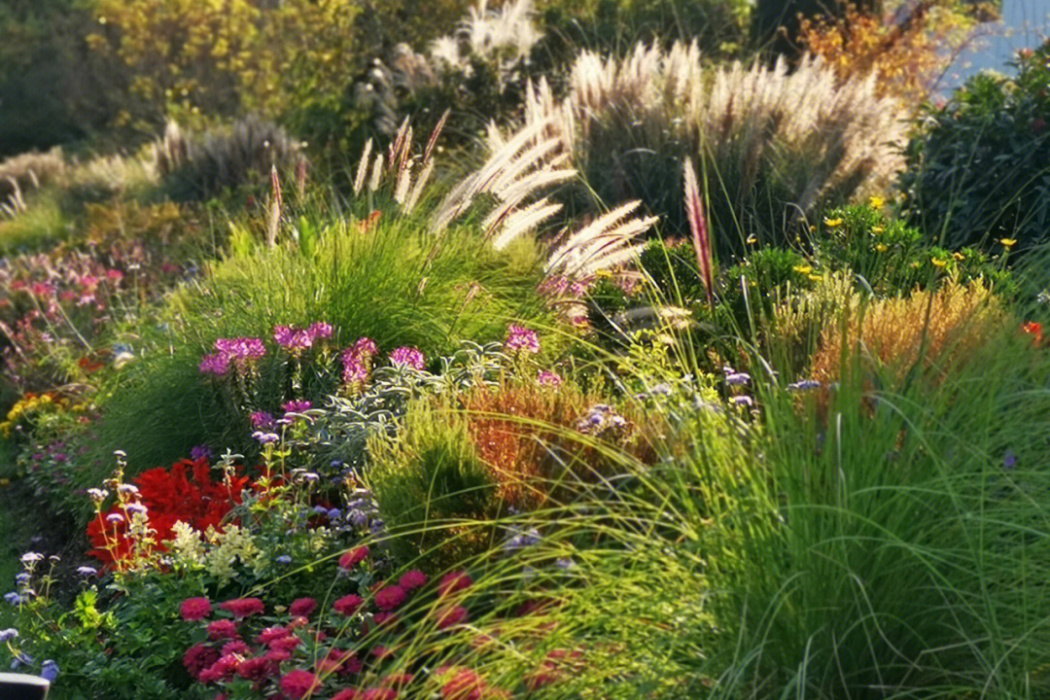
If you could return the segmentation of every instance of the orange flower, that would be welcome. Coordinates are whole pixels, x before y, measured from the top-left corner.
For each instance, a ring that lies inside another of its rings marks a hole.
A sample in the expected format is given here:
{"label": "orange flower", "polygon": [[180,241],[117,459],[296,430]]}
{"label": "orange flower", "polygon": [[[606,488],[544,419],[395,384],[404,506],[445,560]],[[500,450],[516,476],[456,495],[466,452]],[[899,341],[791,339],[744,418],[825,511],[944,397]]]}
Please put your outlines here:
{"label": "orange flower", "polygon": [[1042,345],[1043,333],[1043,329],[1041,324],[1037,322],[1027,322],[1022,325],[1023,332],[1033,336],[1033,344],[1037,346]]}

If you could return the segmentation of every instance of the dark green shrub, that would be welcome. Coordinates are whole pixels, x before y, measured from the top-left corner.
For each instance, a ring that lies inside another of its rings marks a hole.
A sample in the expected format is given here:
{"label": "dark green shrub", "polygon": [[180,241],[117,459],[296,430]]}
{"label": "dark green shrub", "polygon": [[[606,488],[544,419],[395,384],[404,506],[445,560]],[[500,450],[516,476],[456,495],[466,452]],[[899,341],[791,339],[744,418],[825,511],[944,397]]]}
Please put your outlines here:
{"label": "dark green shrub", "polygon": [[1035,51],[1023,51],[1013,63],[1018,72],[1012,79],[985,72],[971,79],[942,107],[928,109],[924,126],[911,140],[907,149],[908,168],[899,182],[906,195],[905,212],[910,222],[918,225],[946,249],[974,246],[993,251],[1001,239],[1016,240],[1019,252],[1050,240],[1050,88],[1050,41]]}

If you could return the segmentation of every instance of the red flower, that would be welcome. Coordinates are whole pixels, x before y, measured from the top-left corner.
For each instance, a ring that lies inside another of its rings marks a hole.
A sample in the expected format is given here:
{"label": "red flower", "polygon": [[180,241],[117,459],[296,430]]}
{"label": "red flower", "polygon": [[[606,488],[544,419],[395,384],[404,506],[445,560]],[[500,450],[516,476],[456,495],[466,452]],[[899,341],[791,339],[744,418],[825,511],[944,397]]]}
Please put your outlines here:
{"label": "red flower", "polygon": [[208,683],[217,682],[230,679],[235,675],[240,664],[243,659],[237,655],[224,655],[208,668],[200,672],[198,679],[201,683]]}
{"label": "red flower", "polygon": [[207,630],[209,638],[213,640],[234,639],[238,636],[236,624],[233,621],[225,619],[221,619],[212,622],[208,625]]}
{"label": "red flower", "polygon": [[209,616],[212,611],[211,601],[206,597],[196,597],[183,600],[180,606],[180,613],[183,619],[187,621],[196,621],[201,620]]}
{"label": "red flower", "polygon": [[441,695],[444,700],[481,700],[486,689],[486,683],[480,676],[470,669],[462,669],[450,680],[441,687]]}
{"label": "red flower", "polygon": [[407,572],[399,578],[398,585],[408,593],[427,584],[427,576],[420,570],[415,569]]}
{"label": "red flower", "polygon": [[263,681],[272,675],[276,672],[276,665],[269,660],[263,657],[256,657],[247,659],[241,663],[237,670],[238,675],[250,681],[258,683]]}
{"label": "red flower", "polygon": [[406,600],[407,595],[403,589],[398,585],[384,587],[375,594],[375,605],[380,610],[388,612],[397,608]]}
{"label": "red flower", "polygon": [[395,700],[398,698],[398,694],[396,690],[388,688],[373,688],[362,691],[360,694],[360,700]]}
{"label": "red flower", "polygon": [[256,642],[263,645],[270,646],[273,641],[289,636],[291,633],[283,627],[276,627],[264,628],[256,638]]}
{"label": "red flower", "polygon": [[317,606],[317,601],[312,598],[307,597],[296,599],[289,607],[289,614],[298,617],[309,617]]}
{"label": "red flower", "polygon": [[345,570],[350,570],[366,559],[370,554],[368,546],[360,546],[350,550],[342,555],[339,560],[339,567]]}
{"label": "red flower", "polygon": [[444,596],[457,591],[466,589],[472,585],[473,581],[467,572],[460,570],[445,575],[439,584],[438,588],[440,596]]}
{"label": "red flower", "polygon": [[284,675],[280,681],[280,688],[282,692],[294,700],[300,700],[309,696],[320,686],[320,680],[313,674],[305,670],[297,669]]}
{"label": "red flower", "polygon": [[1037,322],[1027,322],[1022,325],[1022,331],[1033,336],[1033,343],[1037,346],[1042,343],[1043,335],[1043,329],[1041,324]]}
{"label": "red flower", "polygon": [[467,620],[468,612],[466,608],[462,606],[453,606],[445,609],[439,612],[437,625],[439,629],[445,629],[462,623]]}
{"label": "red flower", "polygon": [[350,594],[339,599],[334,602],[333,607],[334,611],[342,615],[347,616],[355,614],[361,607],[365,601],[359,596],[355,594]]}
{"label": "red flower", "polygon": [[241,619],[263,613],[265,609],[263,602],[257,598],[241,598],[223,602],[219,607],[224,610],[233,614],[236,619]]}
{"label": "red flower", "polygon": [[222,647],[221,654],[223,656],[237,655],[244,657],[248,655],[250,651],[250,649],[244,641],[237,639],[239,640],[230,641]]}
{"label": "red flower", "polygon": [[332,697],[331,700],[359,700],[359,694],[357,690],[353,689],[344,689]]}
{"label": "red flower", "polygon": [[218,651],[204,644],[196,644],[188,649],[183,656],[183,662],[184,666],[192,677],[197,679],[203,670],[209,667],[217,661],[220,656]]}
{"label": "red flower", "polygon": [[293,635],[277,639],[270,642],[269,647],[274,650],[282,650],[290,652],[292,651],[302,644],[302,640],[298,637]]}

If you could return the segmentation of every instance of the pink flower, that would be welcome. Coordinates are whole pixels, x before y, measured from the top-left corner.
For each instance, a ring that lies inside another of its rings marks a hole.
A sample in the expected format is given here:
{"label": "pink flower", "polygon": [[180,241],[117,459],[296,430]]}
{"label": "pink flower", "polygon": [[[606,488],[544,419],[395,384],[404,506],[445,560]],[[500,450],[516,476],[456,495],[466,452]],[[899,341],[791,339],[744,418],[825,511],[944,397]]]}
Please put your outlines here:
{"label": "pink flower", "polygon": [[215,663],[200,673],[198,680],[203,683],[209,683],[216,682],[232,678],[242,660],[238,655],[223,655]]}
{"label": "pink flower", "polygon": [[343,689],[331,698],[331,700],[359,700],[359,694],[357,690],[353,689]]}
{"label": "pink flower", "polygon": [[408,593],[427,584],[427,576],[420,570],[415,569],[407,572],[399,578],[398,585]]}
{"label": "pink flower", "polygon": [[285,636],[271,641],[269,647],[273,650],[280,650],[289,652],[292,652],[302,644],[302,640],[297,636],[291,635],[289,636]]}
{"label": "pink flower", "polygon": [[307,597],[296,599],[289,607],[289,614],[298,617],[309,617],[317,607],[317,601],[312,598]]}
{"label": "pink flower", "polygon": [[408,346],[402,346],[392,351],[389,356],[389,359],[394,365],[411,367],[417,370],[422,371],[425,367],[425,357],[423,353],[416,348]]}
{"label": "pink flower", "polygon": [[309,331],[290,326],[281,325],[277,325],[274,329],[273,337],[276,342],[287,351],[296,354],[310,348],[313,343],[314,337]]}
{"label": "pink flower", "polygon": [[537,383],[541,386],[559,386],[563,383],[563,379],[557,374],[547,371],[540,371],[537,377]]}
{"label": "pink flower", "polygon": [[187,621],[196,621],[201,620],[209,616],[212,611],[211,601],[205,597],[197,597],[183,600],[180,606],[180,613],[183,619]]}
{"label": "pink flower", "polygon": [[367,337],[363,337],[358,339],[352,347],[353,352],[360,357],[369,357],[378,354],[378,347],[375,341]]}
{"label": "pink flower", "polygon": [[253,427],[259,430],[268,429],[272,428],[274,425],[274,417],[268,412],[259,411],[251,414],[250,419]]}
{"label": "pink flower", "polygon": [[438,620],[437,625],[439,629],[445,629],[462,623],[466,621],[468,616],[468,612],[466,608],[462,606],[456,606],[447,608],[438,613]]}
{"label": "pink flower", "polygon": [[222,354],[211,354],[203,357],[198,366],[199,370],[202,374],[211,374],[217,376],[224,376],[228,370],[230,359],[226,356]]}
{"label": "pink flower", "polygon": [[394,585],[385,587],[378,591],[375,596],[375,605],[379,610],[387,612],[391,611],[399,607],[406,599],[407,595],[400,586]]}
{"label": "pink flower", "polygon": [[264,628],[256,638],[256,643],[271,647],[273,641],[289,636],[291,632],[282,626]]}
{"label": "pink flower", "polygon": [[440,595],[444,596],[454,592],[468,588],[473,584],[473,580],[466,571],[460,570],[445,575],[439,584],[438,589]]}
{"label": "pink flower", "polygon": [[353,568],[363,561],[368,557],[370,552],[367,546],[363,545],[350,550],[343,554],[339,560],[339,567],[345,570],[349,570]]}
{"label": "pink flower", "polygon": [[263,613],[265,609],[263,602],[257,598],[241,598],[224,602],[219,607],[224,610],[233,614],[236,619],[241,619]]}
{"label": "pink flower", "polygon": [[250,649],[244,641],[238,639],[229,642],[222,647],[221,654],[223,656],[239,655],[239,656],[244,657],[248,655],[250,651]]}
{"label": "pink flower", "polygon": [[364,600],[359,596],[355,594],[350,594],[335,601],[333,605],[333,610],[341,615],[348,616],[355,614],[364,604]]}
{"label": "pink flower", "polygon": [[332,338],[333,333],[333,327],[329,324],[325,322],[315,322],[308,327],[307,332],[313,341]]}
{"label": "pink flower", "polygon": [[210,623],[207,628],[209,639],[215,640],[234,639],[238,636],[236,624],[232,621],[227,619],[220,619]]}
{"label": "pink flower", "polygon": [[241,677],[254,682],[261,682],[276,672],[276,666],[264,657],[256,657],[244,660],[237,669],[237,672]]}
{"label": "pink flower", "polygon": [[508,335],[504,345],[505,349],[509,352],[517,352],[535,354],[540,352],[540,345],[537,334],[533,331],[524,327],[511,324],[508,329]]}
{"label": "pink flower", "polygon": [[282,405],[283,410],[287,413],[302,413],[312,408],[312,403],[307,400],[297,401],[299,400],[293,400]]}
{"label": "pink flower", "polygon": [[192,677],[197,679],[203,670],[209,667],[217,661],[220,656],[218,651],[204,644],[196,644],[188,649],[183,656],[183,662],[184,666]]}
{"label": "pink flower", "polygon": [[389,688],[370,688],[361,692],[359,696],[360,700],[395,700],[398,698],[398,694],[396,690]]}
{"label": "pink flower", "polygon": [[280,687],[281,691],[294,700],[300,700],[309,696],[320,686],[320,680],[313,674],[305,670],[297,669],[291,671],[283,676],[280,681]]}
{"label": "pink flower", "polygon": [[397,614],[393,612],[377,612],[373,617],[375,624],[379,627],[395,627],[399,618]]}

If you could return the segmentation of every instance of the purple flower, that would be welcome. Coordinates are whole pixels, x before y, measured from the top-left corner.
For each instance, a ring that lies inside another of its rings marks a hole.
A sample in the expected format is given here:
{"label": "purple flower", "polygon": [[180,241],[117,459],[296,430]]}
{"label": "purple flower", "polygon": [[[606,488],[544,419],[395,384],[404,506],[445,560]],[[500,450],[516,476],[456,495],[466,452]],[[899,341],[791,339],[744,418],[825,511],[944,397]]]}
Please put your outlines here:
{"label": "purple flower", "polygon": [[314,338],[309,331],[290,326],[281,325],[277,325],[274,329],[273,339],[282,347],[290,352],[296,353],[308,349],[312,346]]}
{"label": "purple flower", "polygon": [[218,353],[204,356],[199,365],[199,371],[203,374],[212,374],[217,376],[221,376],[225,375],[228,369],[230,359],[226,355]]}
{"label": "purple flower", "polygon": [[0,643],[6,642],[19,636],[19,634],[17,630],[13,628],[8,628],[0,631]]}
{"label": "purple flower", "polygon": [[518,352],[535,354],[540,352],[540,344],[537,334],[533,331],[524,327],[511,324],[508,329],[508,335],[504,345],[506,350],[512,352]]}
{"label": "purple flower", "polygon": [[559,386],[563,383],[563,379],[558,375],[552,372],[546,371],[540,371],[537,377],[537,383],[542,386]]}
{"label": "purple flower", "polygon": [[745,395],[741,395],[739,396],[735,396],[730,399],[733,404],[739,406],[743,406],[752,407],[754,404],[752,397]]}
{"label": "purple flower", "polygon": [[297,399],[286,403],[282,407],[286,413],[302,413],[312,408],[312,403],[307,400],[298,401]]}
{"label": "purple flower", "polygon": [[124,516],[118,513],[112,513],[106,516],[106,521],[113,524],[117,524],[125,522]]}
{"label": "purple flower", "polygon": [[367,381],[369,372],[367,367],[357,356],[352,354],[352,349],[348,349],[343,356],[344,371],[343,372],[343,381],[347,384],[362,384]]}
{"label": "purple flower", "polygon": [[425,357],[423,353],[416,348],[408,346],[402,346],[392,351],[389,356],[389,360],[394,364],[400,366],[408,366],[420,371],[424,370],[425,364]]}
{"label": "purple flower", "polygon": [[59,675],[60,669],[58,665],[55,661],[48,659],[42,663],[41,677],[50,682],[54,682],[58,675]]}
{"label": "purple flower", "polygon": [[262,430],[272,428],[274,424],[274,418],[269,412],[259,411],[251,414],[250,419],[252,426],[257,429]]}
{"label": "purple flower", "polygon": [[266,355],[266,350],[262,340],[255,338],[242,337],[233,339],[225,339],[221,338],[216,340],[214,346],[217,351],[231,360],[243,361],[260,358]]}
{"label": "purple flower", "polygon": [[270,432],[264,432],[258,430],[252,433],[252,438],[256,440],[263,445],[270,444],[278,442],[280,438],[276,433]]}
{"label": "purple flower", "polygon": [[1017,458],[1015,454],[1011,449],[1007,449],[1006,454],[1005,452],[1003,463],[1004,469],[1008,470],[1012,470],[1016,466]]}
{"label": "purple flower", "polygon": [[378,354],[378,347],[375,341],[367,337],[362,337],[356,341],[352,348],[355,354],[359,356],[372,356]]}
{"label": "purple flower", "polygon": [[192,448],[191,447],[190,454],[191,459],[196,460],[206,459],[210,460],[212,456],[212,450],[206,445],[199,445]]}
{"label": "purple flower", "polygon": [[800,380],[800,381],[792,383],[787,386],[787,389],[792,391],[799,390],[810,390],[819,388],[822,384],[818,381],[814,380]]}
{"label": "purple flower", "polygon": [[89,566],[79,566],[76,571],[79,575],[87,577],[88,576],[94,576],[98,574],[98,572],[96,568]]}
{"label": "purple flower", "polygon": [[726,380],[727,385],[732,386],[739,386],[748,384],[752,380],[749,374],[742,372],[727,373]]}
{"label": "purple flower", "polygon": [[307,332],[313,342],[322,339],[328,339],[332,337],[333,333],[333,327],[329,324],[325,322],[315,322],[308,327]]}

